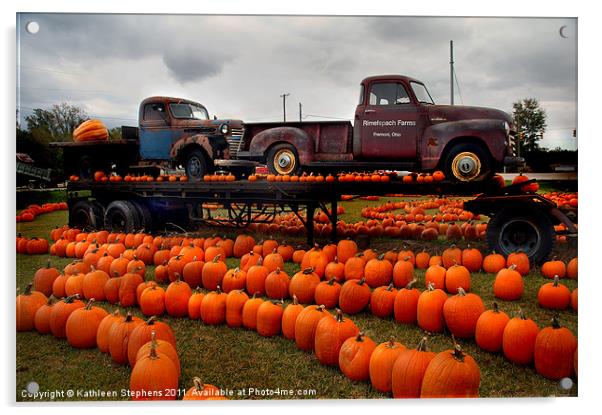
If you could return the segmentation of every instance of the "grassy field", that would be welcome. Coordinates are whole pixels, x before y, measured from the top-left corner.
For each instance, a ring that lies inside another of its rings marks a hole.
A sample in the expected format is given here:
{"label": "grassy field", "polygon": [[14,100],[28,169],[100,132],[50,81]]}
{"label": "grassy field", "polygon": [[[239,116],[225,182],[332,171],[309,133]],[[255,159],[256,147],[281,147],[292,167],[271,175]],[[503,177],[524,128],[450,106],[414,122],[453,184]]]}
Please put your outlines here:
{"label": "grassy field", "polygon": [[[161,318],[175,329],[182,370],[180,385],[184,389],[192,386],[192,377],[199,376],[205,382],[236,391],[255,387],[258,391],[235,397],[240,399],[335,398],[388,398],[365,383],[350,382],[337,368],[323,367],[313,355],[298,350],[294,343],[281,337],[263,338],[254,332],[243,329],[231,329],[226,326],[210,327],[196,321],[166,317]],[[120,391],[128,388],[130,369],[113,363],[109,356],[95,349],[82,351],[71,348],[65,340],[59,340],[51,336],[29,332],[16,335],[16,400],[25,400],[20,393],[32,380],[40,384],[40,390],[89,390]],[[461,341],[463,350],[475,358],[481,369],[480,396],[485,397],[549,396],[575,396],[578,392],[576,383],[569,391],[561,389],[558,383],[539,376],[532,367],[520,367],[510,363],[499,354],[491,354],[481,350],[471,341]],[[365,312],[351,317],[357,326],[377,342],[383,342],[393,338],[413,348],[425,333],[416,326],[401,325],[390,319],[384,321]],[[525,279],[525,293],[521,301],[511,302],[497,301],[501,309],[511,316],[516,315],[520,308],[541,327],[547,326],[554,313],[537,306],[536,294],[541,284],[548,282],[534,269]],[[27,236],[47,236],[50,229],[66,223],[66,212],[55,212],[40,217],[33,223],[18,223],[18,231]],[[17,255],[17,286],[23,289],[32,278],[34,271],[45,264],[49,257]],[[491,308],[494,301],[492,290],[493,275],[478,273],[472,275],[473,292],[481,296],[487,308]],[[344,203],[346,213],[342,218],[349,222],[359,220],[359,210],[366,205],[383,203],[384,198],[377,202],[356,201]],[[428,335],[430,349],[437,352],[451,348],[451,337],[447,334]],[[577,313],[567,309],[559,314],[561,323],[577,334]],[[425,248],[429,252],[439,254],[448,244],[437,240],[431,243],[411,243],[414,250]],[[379,238],[371,241],[371,248],[385,250],[402,245],[387,238]],[[294,389],[293,395],[263,395],[258,390]],[[557,248],[557,253],[566,258],[577,255],[575,248],[564,245]],[[53,265],[61,269],[70,260],[52,258]],[[420,288],[424,288],[424,271],[416,270]],[[295,264],[286,264],[286,271],[291,275],[299,269]],[[571,289],[576,287],[577,281],[562,281]],[[101,303],[108,311],[118,308],[107,303]],[[153,278],[153,266],[147,269],[147,278]],[[300,243],[302,238],[286,238],[291,243]],[[234,268],[238,261],[229,258],[228,265]],[[141,317],[140,310],[133,308],[132,313]],[[309,391],[305,395],[297,391]]]}

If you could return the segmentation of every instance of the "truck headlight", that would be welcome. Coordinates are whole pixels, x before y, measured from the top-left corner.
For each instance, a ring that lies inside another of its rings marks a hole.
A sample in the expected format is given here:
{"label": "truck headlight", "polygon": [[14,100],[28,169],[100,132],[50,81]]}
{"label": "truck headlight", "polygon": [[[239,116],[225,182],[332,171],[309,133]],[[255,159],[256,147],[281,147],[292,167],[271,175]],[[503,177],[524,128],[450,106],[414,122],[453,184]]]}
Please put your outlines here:
{"label": "truck headlight", "polygon": [[222,124],[220,128],[220,132],[225,135],[228,133],[229,129],[227,124]]}
{"label": "truck headlight", "polygon": [[506,137],[508,137],[510,132],[510,127],[508,122],[504,121],[503,125],[504,127]]}

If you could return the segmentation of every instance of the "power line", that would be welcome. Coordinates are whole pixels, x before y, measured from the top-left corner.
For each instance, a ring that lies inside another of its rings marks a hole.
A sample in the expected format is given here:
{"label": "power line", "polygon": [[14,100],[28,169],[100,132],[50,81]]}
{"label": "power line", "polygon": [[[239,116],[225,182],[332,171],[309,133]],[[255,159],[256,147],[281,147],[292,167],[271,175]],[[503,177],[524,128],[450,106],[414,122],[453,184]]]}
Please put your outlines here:
{"label": "power line", "polygon": [[464,105],[463,98],[459,84],[457,77],[457,74],[455,68],[453,69],[453,73],[456,85],[457,85],[458,93],[460,97],[462,105]]}
{"label": "power line", "polygon": [[344,120],[348,120],[348,118],[344,118],[328,116],[317,115],[309,114],[305,114],[307,115],[303,116],[303,119],[305,119],[309,117],[321,118],[328,119]]}
{"label": "power line", "polygon": [[[86,114],[91,117],[105,119],[126,120],[138,121],[137,119],[131,118],[114,117],[95,114]],[[44,109],[42,108],[35,108],[23,106],[19,106],[18,108],[19,112],[22,109],[34,110],[39,109]]]}

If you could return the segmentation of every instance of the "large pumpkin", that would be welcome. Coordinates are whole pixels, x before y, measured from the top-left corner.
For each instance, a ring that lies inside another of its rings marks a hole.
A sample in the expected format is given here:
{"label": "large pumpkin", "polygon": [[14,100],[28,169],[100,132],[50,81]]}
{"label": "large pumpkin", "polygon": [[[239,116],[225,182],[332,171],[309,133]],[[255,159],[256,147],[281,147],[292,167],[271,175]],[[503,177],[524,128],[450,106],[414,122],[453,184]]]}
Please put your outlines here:
{"label": "large pumpkin", "polygon": [[109,136],[108,130],[104,124],[99,120],[95,119],[91,119],[84,122],[79,125],[73,132],[73,137],[74,141],[93,141],[108,140]]}
{"label": "large pumpkin", "polygon": [[428,351],[426,346],[427,338],[424,336],[418,345],[415,349],[403,349],[394,363],[392,370],[391,385],[394,398],[420,398],[421,387],[425,371],[431,361],[435,357],[435,353]]}
{"label": "large pumpkin", "polygon": [[339,352],[342,345],[348,338],[356,336],[359,332],[358,327],[351,320],[344,318],[341,310],[336,309],[336,317],[332,318],[329,314],[329,317],[320,319],[316,327],[315,336],[315,351],[317,359],[324,365],[335,366],[338,364]]}
{"label": "large pumpkin", "polygon": [[431,361],[427,367],[424,376],[421,389],[421,398],[458,398],[479,397],[480,374],[480,370],[474,359],[470,356],[463,353],[456,343],[454,350],[447,350],[436,355]]}
{"label": "large pumpkin", "polygon": [[558,380],[563,378],[572,376],[574,369],[574,354],[577,347],[577,339],[569,329],[561,327],[556,316],[554,316],[551,326],[542,329],[538,334],[535,341],[534,356],[535,369],[538,373],[547,378],[554,380]]}

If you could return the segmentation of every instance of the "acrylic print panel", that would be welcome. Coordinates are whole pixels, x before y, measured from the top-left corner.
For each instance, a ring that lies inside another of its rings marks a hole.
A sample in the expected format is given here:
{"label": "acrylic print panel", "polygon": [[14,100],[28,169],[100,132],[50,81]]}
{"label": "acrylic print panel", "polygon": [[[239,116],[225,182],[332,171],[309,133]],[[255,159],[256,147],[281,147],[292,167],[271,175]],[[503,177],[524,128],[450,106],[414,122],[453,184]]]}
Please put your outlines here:
{"label": "acrylic print panel", "polygon": [[576,18],[496,18],[55,14],[17,14],[17,242],[16,400],[28,402],[155,399],[352,399],[444,397],[540,397],[577,395],[577,249]]}

